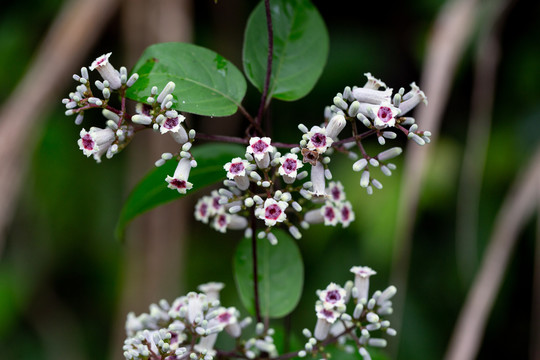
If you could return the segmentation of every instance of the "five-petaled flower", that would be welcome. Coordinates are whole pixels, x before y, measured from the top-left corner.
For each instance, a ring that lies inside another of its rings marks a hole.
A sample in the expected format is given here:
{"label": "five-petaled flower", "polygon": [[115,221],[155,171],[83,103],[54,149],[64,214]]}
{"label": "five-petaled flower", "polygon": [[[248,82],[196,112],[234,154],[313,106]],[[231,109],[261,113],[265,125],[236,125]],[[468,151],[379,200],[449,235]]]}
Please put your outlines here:
{"label": "five-petaled flower", "polygon": [[185,195],[186,191],[192,188],[193,184],[187,181],[188,179],[191,168],[191,161],[183,157],[179,162],[179,163],[175,171],[174,176],[167,176],[165,180],[168,184],[168,188],[175,189],[180,193]]}
{"label": "five-petaled flower", "polygon": [[278,222],[283,222],[286,218],[285,210],[288,206],[288,203],[283,201],[277,201],[272,198],[268,198],[270,199],[266,199],[263,206],[256,209],[256,216],[260,219],[264,220],[266,226],[274,226]]}

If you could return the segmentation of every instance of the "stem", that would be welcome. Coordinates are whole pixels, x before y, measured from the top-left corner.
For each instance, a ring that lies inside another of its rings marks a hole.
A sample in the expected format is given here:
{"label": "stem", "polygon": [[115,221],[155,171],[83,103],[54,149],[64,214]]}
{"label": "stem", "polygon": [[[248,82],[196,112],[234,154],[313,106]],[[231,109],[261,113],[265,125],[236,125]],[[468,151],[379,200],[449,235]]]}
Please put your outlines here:
{"label": "stem", "polygon": [[253,279],[254,297],[256,318],[258,323],[262,322],[260,307],[259,293],[258,284],[258,274],[257,251],[257,246],[256,225],[256,221],[254,208],[252,208],[250,212],[250,216],[252,235],[252,255],[253,275]]}
{"label": "stem", "polygon": [[262,95],[257,117],[256,120],[256,124],[260,126],[262,119],[263,112],[267,104],[266,104],[271,75],[272,68],[273,52],[273,29],[270,8],[269,0],[264,0],[266,15],[267,24],[268,40],[268,50],[267,65],[265,82]]}
{"label": "stem", "polygon": [[358,139],[363,139],[375,133],[377,131],[373,130],[369,130],[365,132],[352,137],[335,142],[331,145],[336,146],[352,142],[354,142]]}

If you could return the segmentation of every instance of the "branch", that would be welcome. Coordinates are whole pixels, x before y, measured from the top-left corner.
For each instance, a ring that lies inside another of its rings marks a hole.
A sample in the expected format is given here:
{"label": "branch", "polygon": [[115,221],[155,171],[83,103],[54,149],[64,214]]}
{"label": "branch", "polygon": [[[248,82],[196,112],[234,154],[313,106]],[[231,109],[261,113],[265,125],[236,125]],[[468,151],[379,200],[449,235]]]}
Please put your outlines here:
{"label": "branch", "polygon": [[273,29],[270,8],[269,0],[264,0],[266,16],[267,21],[268,43],[268,50],[267,65],[265,82],[262,95],[257,117],[256,120],[258,126],[260,126],[262,119],[263,112],[267,104],[266,104],[270,82],[272,69],[273,51]]}

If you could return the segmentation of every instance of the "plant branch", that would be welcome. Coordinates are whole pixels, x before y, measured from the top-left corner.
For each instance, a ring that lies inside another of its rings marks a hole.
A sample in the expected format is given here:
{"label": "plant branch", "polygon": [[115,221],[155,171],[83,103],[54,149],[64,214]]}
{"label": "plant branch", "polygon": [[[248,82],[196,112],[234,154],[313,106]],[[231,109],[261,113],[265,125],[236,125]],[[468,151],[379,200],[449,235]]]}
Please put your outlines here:
{"label": "plant branch", "polygon": [[265,81],[262,95],[257,117],[256,120],[256,124],[260,127],[264,110],[267,104],[266,104],[270,82],[272,69],[273,51],[273,29],[270,8],[269,0],[264,0],[266,16],[267,21],[268,43],[268,50],[267,65]]}
{"label": "plant branch", "polygon": [[250,217],[252,236],[251,235],[252,245],[252,256],[253,278],[254,297],[256,318],[258,323],[262,322],[260,307],[259,293],[258,284],[258,274],[257,251],[257,246],[256,225],[256,221],[254,208],[252,208],[250,212]]}

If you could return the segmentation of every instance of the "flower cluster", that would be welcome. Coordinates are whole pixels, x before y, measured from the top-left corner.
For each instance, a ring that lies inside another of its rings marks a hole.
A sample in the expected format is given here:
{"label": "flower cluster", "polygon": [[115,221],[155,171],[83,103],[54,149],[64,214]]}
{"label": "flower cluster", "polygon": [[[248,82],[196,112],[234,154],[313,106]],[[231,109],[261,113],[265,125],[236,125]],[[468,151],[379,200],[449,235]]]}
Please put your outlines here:
{"label": "flower cluster", "polygon": [[[354,281],[348,281],[343,287],[331,282],[326,289],[317,291],[318,299],[315,306],[317,321],[313,334],[308,329],[304,329],[304,335],[309,338],[305,346],[305,351],[312,353],[319,351],[324,341],[331,337],[338,340],[343,344],[348,340],[353,340],[363,359],[371,359],[366,346],[381,347],[386,347],[386,340],[379,337],[372,337],[373,334],[386,334],[392,336],[396,336],[396,331],[390,327],[390,321],[382,319],[393,312],[391,299],[397,291],[393,285],[382,291],[376,291],[369,299],[369,277],[376,273],[368,267],[355,266],[350,269],[355,275]],[[353,309],[351,313],[347,313],[347,305],[351,301]]]}
{"label": "flower cluster", "polygon": [[[118,72],[109,61],[111,52],[97,58],[88,69],[98,71],[103,81],[98,80],[93,84],[101,94],[95,94],[90,85],[89,73],[86,67],[81,68],[81,75],[73,75],[74,80],[79,83],[75,91],[70,93],[68,97],[62,100],[66,108],[65,114],[69,116],[76,115],[75,124],[82,125],[85,111],[92,109],[101,109],[105,122],[105,128],[92,127],[88,130],[82,128],[78,142],[79,147],[87,157],[92,156],[97,162],[101,162],[102,156],[110,158],[123,149],[133,138],[136,130],[148,127],[161,134],[170,134],[175,141],[182,146],[182,152],[188,152],[195,134],[188,131],[184,122],[185,117],[172,108],[176,100],[173,95],[176,83],[172,82],[167,83],[160,93],[156,85],[151,88],[151,94],[146,100],[146,104],[137,102],[134,115],[129,115],[126,110],[126,90],[138,80],[138,74],[134,73],[128,78],[127,68],[121,67]],[[166,179],[170,187],[185,193],[191,186],[179,183],[180,179],[176,175]],[[111,95],[116,92],[121,97],[120,110],[110,105]],[[163,159],[158,160],[158,165],[174,156],[165,154]],[[190,158],[189,153],[183,157]]]}
{"label": "flower cluster", "polygon": [[150,311],[137,316],[129,312],[126,323],[126,329],[127,337],[124,343],[124,355],[126,359],[148,359],[152,360],[163,359],[173,360],[190,357],[200,359],[211,360],[215,355],[214,345],[219,334],[224,331],[234,338],[239,338],[243,328],[251,322],[249,318],[239,322],[239,311],[233,307],[226,308],[221,306],[219,300],[219,292],[224,286],[220,283],[210,283],[199,286],[201,293],[191,292],[184,296],[178,298],[171,304],[164,300],[150,306]]}
{"label": "flower cluster", "polygon": [[273,244],[277,244],[277,239],[270,230],[273,226],[284,225],[293,237],[299,239],[301,235],[297,225],[307,228],[310,224],[321,223],[334,226],[339,223],[346,227],[355,217],[350,203],[346,199],[341,182],[332,182],[326,187],[325,170],[321,168],[321,162],[311,166],[311,176],[308,181],[308,170],[301,171],[305,165],[294,153],[280,154],[272,144],[271,138],[265,137],[251,137],[244,158],[234,158],[223,166],[228,179],[224,181],[224,188],[212,192],[211,196],[204,196],[197,203],[195,209],[195,218],[204,223],[208,223],[216,230],[222,232],[231,229],[247,229],[250,212],[258,219],[264,222],[265,229],[258,234],[261,239],[265,237]]}

